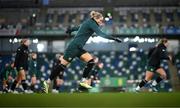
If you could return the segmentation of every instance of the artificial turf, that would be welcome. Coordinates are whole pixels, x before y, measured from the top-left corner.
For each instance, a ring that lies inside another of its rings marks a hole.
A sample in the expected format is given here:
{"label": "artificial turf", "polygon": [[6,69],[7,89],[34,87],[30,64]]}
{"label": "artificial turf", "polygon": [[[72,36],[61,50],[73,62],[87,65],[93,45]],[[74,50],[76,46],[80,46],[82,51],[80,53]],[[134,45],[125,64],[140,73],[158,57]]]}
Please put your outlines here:
{"label": "artificial turf", "polygon": [[129,108],[133,107],[138,108],[138,107],[143,108],[150,108],[154,107],[159,108],[163,107],[170,108],[174,107],[179,108],[180,108],[180,92],[175,92],[177,93],[70,93],[50,94],[0,94],[0,107],[51,107],[57,107],[66,108],[66,107],[70,108],[74,107],[75,108],[84,108],[82,107],[90,108],[94,107],[95,108],[99,107],[104,108],[120,107],[125,108]]}

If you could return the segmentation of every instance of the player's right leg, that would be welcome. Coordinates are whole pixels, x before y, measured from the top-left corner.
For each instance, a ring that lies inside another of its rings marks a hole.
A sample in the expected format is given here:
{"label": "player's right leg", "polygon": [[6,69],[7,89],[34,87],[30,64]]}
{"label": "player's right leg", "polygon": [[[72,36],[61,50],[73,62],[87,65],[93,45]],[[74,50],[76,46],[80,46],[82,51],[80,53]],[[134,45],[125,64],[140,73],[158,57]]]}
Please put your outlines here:
{"label": "player's right leg", "polygon": [[159,68],[155,71],[161,76],[159,76],[153,81],[151,85],[150,85],[153,91],[154,92],[158,92],[158,89],[156,87],[163,79],[167,79],[167,76],[165,70],[163,68]]}

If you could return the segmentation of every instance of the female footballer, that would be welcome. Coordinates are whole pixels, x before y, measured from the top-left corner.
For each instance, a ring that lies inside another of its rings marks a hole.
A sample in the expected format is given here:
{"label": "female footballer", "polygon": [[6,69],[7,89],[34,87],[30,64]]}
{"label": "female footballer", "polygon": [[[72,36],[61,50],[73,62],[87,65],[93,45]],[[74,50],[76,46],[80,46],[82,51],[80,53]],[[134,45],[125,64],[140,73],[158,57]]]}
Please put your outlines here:
{"label": "female footballer", "polygon": [[170,60],[170,56],[169,58],[168,54],[166,50],[168,45],[168,40],[166,38],[162,38],[164,39],[161,39],[157,46],[153,48],[154,49],[150,51],[148,55],[149,55],[149,59],[147,64],[147,68],[145,76],[145,80],[144,78],[139,84],[135,90],[137,91],[141,91],[140,90],[147,82],[151,80],[155,72],[156,72],[161,76],[157,77],[157,79],[153,81],[151,86],[154,92],[157,92],[157,89],[155,87],[158,83],[164,79],[166,79],[167,76],[165,71],[160,65],[161,60],[166,59],[166,60]]}
{"label": "female footballer", "polygon": [[87,79],[91,70],[95,64],[93,58],[90,53],[83,49],[83,47],[86,43],[88,39],[92,36],[94,32],[99,36],[109,39],[114,40],[118,42],[122,42],[121,41],[118,37],[113,37],[108,35],[104,33],[100,30],[99,26],[103,25],[104,18],[102,14],[98,12],[94,11],[91,11],[90,14],[90,18],[85,21],[81,24],[81,26],[73,28],[68,30],[67,33],[70,33],[74,31],[78,31],[76,35],[68,46],[64,53],[64,55],[61,60],[61,62],[56,68],[52,70],[51,74],[48,80],[43,83],[45,93],[48,93],[48,83],[49,83],[55,78],[59,75],[59,73],[64,71],[67,65],[76,57],[80,58],[81,60],[87,63],[86,68],[85,66],[83,77],[80,83],[80,85],[85,87],[86,88],[91,88],[91,86],[86,82],[88,82]]}
{"label": "female footballer", "polygon": [[28,69],[28,57],[29,51],[28,47],[30,43],[28,39],[22,39],[21,42],[21,46],[19,47],[18,48],[16,52],[15,61],[14,67],[17,69],[18,73],[17,77],[16,78],[11,87],[11,90],[14,91],[16,87],[17,84],[20,83],[22,84],[24,91],[25,92],[27,92],[27,88],[26,77],[26,73]]}

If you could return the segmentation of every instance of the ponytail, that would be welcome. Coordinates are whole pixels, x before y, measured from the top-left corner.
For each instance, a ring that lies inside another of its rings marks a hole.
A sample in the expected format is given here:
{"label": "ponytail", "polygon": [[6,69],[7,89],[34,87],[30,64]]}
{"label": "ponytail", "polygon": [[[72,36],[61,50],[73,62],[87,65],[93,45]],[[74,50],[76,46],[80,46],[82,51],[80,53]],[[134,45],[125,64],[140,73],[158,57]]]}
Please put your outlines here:
{"label": "ponytail", "polygon": [[99,12],[95,11],[91,11],[90,13],[90,17],[93,18],[98,19],[104,16]]}

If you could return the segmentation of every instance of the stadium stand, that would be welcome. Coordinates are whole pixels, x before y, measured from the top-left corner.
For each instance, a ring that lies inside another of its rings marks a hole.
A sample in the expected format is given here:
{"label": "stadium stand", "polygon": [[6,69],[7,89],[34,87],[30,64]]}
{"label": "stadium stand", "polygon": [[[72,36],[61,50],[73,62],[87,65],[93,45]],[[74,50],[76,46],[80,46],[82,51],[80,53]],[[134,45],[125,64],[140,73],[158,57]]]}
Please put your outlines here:
{"label": "stadium stand", "polygon": [[[147,56],[147,51],[143,51],[127,52],[128,51],[122,52],[115,52],[111,51],[113,52],[93,52],[93,55],[99,57],[99,58],[104,64],[104,68],[99,73],[100,78],[111,77],[119,77],[126,78],[127,80],[127,88],[125,87],[127,91],[131,91],[132,87],[136,87],[136,85],[144,76],[144,74]],[[74,60],[64,74],[64,79],[65,83],[60,87],[61,91],[71,91],[78,87],[78,82],[80,79],[82,75],[84,63],[79,60]],[[54,60],[55,53],[51,54],[50,54],[40,53],[42,54],[38,54],[38,79],[36,87],[38,89],[40,89],[41,85],[41,81],[47,79],[50,74]],[[166,61],[163,61],[161,65],[162,65],[167,72],[168,76],[168,80],[167,80],[159,85],[160,90],[165,91],[171,92],[172,90],[171,84],[169,80],[169,73],[168,66]],[[6,56],[1,56],[0,60],[2,64],[8,63],[15,58],[11,55],[4,55]],[[176,57],[176,59],[175,63],[178,69],[178,74],[180,78],[180,53],[178,53],[175,57]],[[29,81],[29,86],[30,84],[30,75],[26,75]],[[129,87],[131,84],[131,88]]]}

